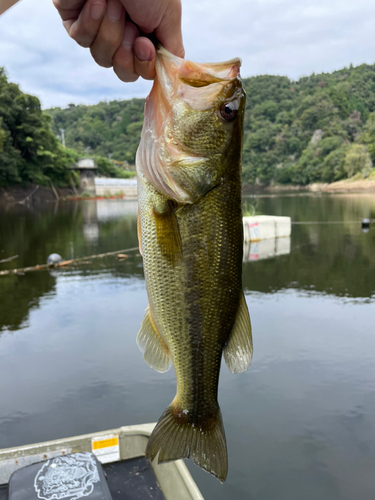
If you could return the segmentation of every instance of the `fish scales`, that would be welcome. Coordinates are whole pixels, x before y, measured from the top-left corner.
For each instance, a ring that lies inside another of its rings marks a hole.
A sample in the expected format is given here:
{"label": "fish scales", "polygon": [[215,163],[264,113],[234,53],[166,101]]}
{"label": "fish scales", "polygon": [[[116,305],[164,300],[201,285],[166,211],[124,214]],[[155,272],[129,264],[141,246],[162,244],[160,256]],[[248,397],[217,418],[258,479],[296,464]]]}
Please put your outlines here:
{"label": "fish scales", "polygon": [[[243,234],[241,200],[241,157],[244,96],[238,75],[239,60],[217,65],[196,65],[175,57],[161,49],[157,56],[157,78],[145,109],[145,122],[137,158],[140,236],[149,306],[137,340],[147,362],[160,371],[165,371],[173,361],[177,383],[177,393],[172,403],[163,414],[150,438],[146,454],[151,460],[157,456],[159,463],[189,456],[200,466],[223,481],[227,473],[227,456],[224,432],[217,396],[220,368],[223,351],[229,368],[236,373],[248,368],[252,353],[251,329],[246,304],[243,297],[241,275]],[[202,99],[210,85],[216,85],[213,94],[217,97],[208,99],[204,109],[192,101],[191,88]],[[218,112],[228,101],[235,110],[235,120],[228,124]],[[192,73],[194,77],[187,86],[183,83],[178,95],[170,89]],[[200,78],[204,79],[202,87],[194,86]]]}

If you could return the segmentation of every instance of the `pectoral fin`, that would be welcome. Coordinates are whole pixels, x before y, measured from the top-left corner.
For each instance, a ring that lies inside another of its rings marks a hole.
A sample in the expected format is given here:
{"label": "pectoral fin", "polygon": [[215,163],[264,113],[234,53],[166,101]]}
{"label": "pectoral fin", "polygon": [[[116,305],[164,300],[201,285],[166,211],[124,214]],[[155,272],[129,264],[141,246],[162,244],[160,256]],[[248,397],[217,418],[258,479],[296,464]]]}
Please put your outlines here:
{"label": "pectoral fin", "polygon": [[177,219],[173,207],[173,202],[166,200],[161,204],[161,203],[155,205],[154,209],[155,227],[156,227],[157,241],[162,253],[171,263],[175,264],[182,255],[182,246],[180,233]]}
{"label": "pectoral fin", "polygon": [[229,370],[233,373],[240,373],[247,370],[252,360],[253,348],[251,325],[248,309],[243,292],[242,291],[234,326],[229,339],[228,343],[224,349],[224,358]]}
{"label": "pectoral fin", "polygon": [[161,337],[154,323],[150,314],[149,308],[147,308],[146,313],[137,336],[137,344],[142,353],[145,360],[149,365],[157,371],[162,372],[168,371],[172,363],[171,355],[167,346]]}

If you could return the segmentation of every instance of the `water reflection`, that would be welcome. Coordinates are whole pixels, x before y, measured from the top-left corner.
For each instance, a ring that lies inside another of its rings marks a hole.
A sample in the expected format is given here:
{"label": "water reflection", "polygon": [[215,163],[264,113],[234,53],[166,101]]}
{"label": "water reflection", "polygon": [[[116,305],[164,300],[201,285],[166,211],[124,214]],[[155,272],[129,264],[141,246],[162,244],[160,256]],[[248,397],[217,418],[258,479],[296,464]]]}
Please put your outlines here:
{"label": "water reflection", "polygon": [[[136,223],[136,206],[135,202],[105,200],[76,202],[43,205],[29,209],[20,206],[4,207],[0,208],[0,259],[13,255],[19,255],[16,260],[6,263],[0,264],[0,269],[21,268],[38,264],[44,264],[51,253],[59,253],[64,259],[68,259],[129,248],[137,246]],[[0,276],[0,331],[5,329],[16,330],[26,323],[29,311],[39,306],[40,298],[49,293],[55,288],[57,275],[73,272],[68,268],[57,273],[42,271],[18,275]],[[142,268],[139,268],[139,258],[131,258],[120,266],[114,257],[105,262],[98,261],[83,265],[78,272],[83,275],[95,272],[111,272],[115,275],[121,274],[125,276],[133,275],[138,276],[142,275]]]}
{"label": "water reflection", "polygon": [[291,237],[282,237],[284,238],[267,239],[255,242],[244,242],[243,253],[243,262],[248,262],[261,260],[274,258],[279,256],[286,255],[290,254],[291,244]]}
{"label": "water reflection", "polygon": [[138,201],[114,200],[98,200],[96,205],[97,207],[97,214],[98,220],[102,222],[106,222],[110,220],[115,220],[125,216],[137,216],[138,212]]}
{"label": "water reflection", "polygon": [[[342,221],[342,224],[294,224],[292,239],[265,240],[254,244],[244,244],[243,282],[246,290],[268,293],[290,288],[318,291],[339,296],[371,298],[375,295],[375,232],[373,227],[366,234],[361,231],[360,222],[364,216],[375,216],[375,197],[357,196],[318,197],[314,196],[264,197],[258,200],[257,208],[260,212],[272,215],[288,215],[294,222],[323,221]],[[101,200],[47,205],[29,210],[24,207],[3,208],[0,214],[0,258],[18,255],[16,260],[0,265],[1,269],[19,268],[45,262],[49,254],[56,252],[67,259],[135,247],[138,243],[136,231],[137,203],[133,201],[117,200]],[[19,276],[0,276],[0,328],[18,329],[26,321],[30,309],[38,307],[40,297],[51,292],[56,286],[55,275],[46,271]],[[87,276],[91,274],[110,274],[116,277],[137,277],[143,279],[142,260],[133,253],[129,258],[120,264],[115,257],[91,262],[75,268],[60,270],[63,275],[73,273],[78,276]],[[244,205],[253,201],[245,198]]]}
{"label": "water reflection", "polygon": [[[219,394],[229,449],[229,477],[222,486],[192,464],[188,464],[206,500],[247,499],[268,500],[273,499],[372,500],[374,491],[375,431],[375,340],[373,325],[375,310],[375,228],[364,234],[359,222],[365,215],[375,217],[375,197],[261,197],[257,210],[270,215],[287,215],[297,222],[321,221],[344,222],[339,224],[295,224],[290,240],[267,241],[266,248],[245,246],[243,281],[254,330],[254,360],[249,372],[234,377],[223,365]],[[115,257],[94,260],[76,267],[0,277],[0,408],[0,448],[114,428],[123,425],[155,421],[176,393],[174,373],[157,374],[145,364],[135,340],[147,303],[141,257],[134,251],[122,263]],[[1,264],[0,269],[44,263],[49,254],[55,252],[71,258],[129,248],[137,246],[135,203],[102,200],[46,206],[31,211],[16,209],[0,213],[0,258],[18,254],[18,260]],[[98,228],[95,238],[87,238],[89,224]]]}

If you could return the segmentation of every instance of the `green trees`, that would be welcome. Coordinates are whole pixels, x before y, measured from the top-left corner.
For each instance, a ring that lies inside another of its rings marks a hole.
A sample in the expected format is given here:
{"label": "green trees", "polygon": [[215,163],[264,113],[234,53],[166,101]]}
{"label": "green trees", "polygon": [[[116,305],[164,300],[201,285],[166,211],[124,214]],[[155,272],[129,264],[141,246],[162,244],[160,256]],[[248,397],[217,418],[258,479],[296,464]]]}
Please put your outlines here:
{"label": "green trees", "polygon": [[[315,182],[330,182],[357,174],[368,175],[375,161],[375,65],[363,65],[338,71],[305,77],[293,82],[286,77],[266,75],[243,79],[247,97],[244,128],[243,179],[245,183],[281,183],[304,184]],[[123,169],[117,167],[108,159],[134,164],[143,122],[144,99],[103,102],[90,106],[70,104],[66,109],[54,108],[42,112],[38,98],[21,92],[16,84],[8,82],[3,69],[0,69],[0,186],[28,180],[43,184],[52,180],[55,184],[68,185],[74,182],[73,175],[66,167],[80,156],[96,156],[101,174],[111,176],[127,176]],[[62,128],[65,132],[65,142],[69,149],[62,149],[59,140]]]}
{"label": "green trees", "polygon": [[57,184],[69,184],[71,173],[66,169],[76,158],[77,154],[73,151],[63,150],[53,133],[50,126],[50,118],[42,112],[39,100],[34,96],[21,92],[18,86],[8,81],[3,68],[0,68],[0,185],[8,185],[19,182],[34,182],[40,184],[47,184],[51,180]]}
{"label": "green trees", "polygon": [[118,161],[126,161],[131,164],[135,164],[135,155],[139,142],[143,121],[144,99],[134,99],[127,101],[121,101],[101,102],[96,105],[88,106],[70,104],[67,109],[53,108],[45,111],[52,117],[52,127],[55,134],[60,136],[60,129],[64,129],[66,145],[78,151],[81,155],[85,154],[109,157]]}
{"label": "green trees", "polygon": [[[101,153],[107,155],[106,151],[112,151],[112,132],[105,129],[102,124],[106,117],[106,113],[102,109],[94,107],[89,117],[77,106],[71,105],[54,121],[49,113],[43,112],[37,97],[23,93],[18,86],[8,81],[4,69],[0,67],[0,186],[7,186],[15,183],[32,182],[37,184],[46,185],[51,181],[58,186],[69,186],[77,184],[77,174],[67,168],[75,163],[83,151],[79,146],[85,142],[90,151],[95,150],[100,173],[112,177],[129,177],[129,173],[120,168],[116,168],[108,159],[99,157]],[[137,133],[140,127],[137,122],[131,123],[135,116],[141,116],[141,106],[131,105],[127,107],[128,116],[122,117],[129,120],[123,127],[135,127],[128,142],[131,144],[130,153],[128,147],[127,152],[129,160],[133,159],[138,142]],[[61,136],[59,128],[67,128],[67,142],[72,148],[63,148],[57,136]],[[72,122],[79,126],[77,133],[71,131],[68,125]],[[51,128],[52,122],[55,130]]]}
{"label": "green trees", "polygon": [[[244,79],[244,84],[247,94],[247,104],[245,116],[245,131],[243,157],[243,178],[245,182],[308,184],[314,182],[332,182],[353,175],[352,171],[367,175],[371,166],[368,160],[368,153],[375,162],[375,65],[363,65],[356,68],[351,67],[329,74],[311,75],[294,82],[285,77],[273,76],[261,76]],[[351,149],[351,145],[361,145],[367,146],[367,154],[362,147]],[[322,131],[317,135],[313,135],[317,131]]]}
{"label": "green trees", "polygon": [[[316,74],[293,81],[286,77],[266,75],[243,79],[247,97],[244,128],[243,168],[243,179],[245,183],[282,183],[305,184],[316,182],[332,182],[347,177],[352,170],[348,165],[356,164],[357,171],[367,173],[369,166],[366,155],[359,155],[359,149],[350,150],[350,146],[357,143],[366,146],[373,162],[375,161],[375,65],[362,65],[355,68],[351,67],[331,73]],[[53,130],[57,136],[60,128],[65,128],[66,144],[82,153],[102,155],[120,161],[134,162],[142,128],[144,99],[133,99],[129,101],[102,102],[93,106],[70,106],[66,109],[54,108],[47,111],[53,117]],[[359,163],[363,166],[358,170]]]}
{"label": "green trees", "polygon": [[359,173],[364,177],[367,177],[370,173],[373,165],[372,162],[371,157],[366,146],[359,144],[352,144],[347,151],[345,156],[344,165],[344,169],[348,177],[351,177]]}

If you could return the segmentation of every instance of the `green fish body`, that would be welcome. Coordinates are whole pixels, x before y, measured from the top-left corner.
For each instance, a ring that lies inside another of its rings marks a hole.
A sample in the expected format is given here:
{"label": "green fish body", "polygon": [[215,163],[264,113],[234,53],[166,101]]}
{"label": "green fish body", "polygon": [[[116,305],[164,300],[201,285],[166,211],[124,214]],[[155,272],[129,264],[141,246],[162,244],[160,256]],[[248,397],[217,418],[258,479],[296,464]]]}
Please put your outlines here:
{"label": "green fish body", "polygon": [[225,437],[217,395],[222,353],[230,370],[235,373],[245,371],[251,362],[252,344],[250,320],[242,289],[241,275],[243,238],[241,199],[241,155],[245,96],[239,76],[239,59],[219,64],[195,64],[173,56],[163,49],[158,49],[156,66],[157,76],[145,107],[145,119],[137,159],[139,214],[139,235],[149,303],[137,340],[147,362],[158,371],[167,371],[173,363],[176,374],[177,394],[160,419],[149,440],[145,456],[160,463],[187,457],[222,481],[226,478],[228,464]]}

